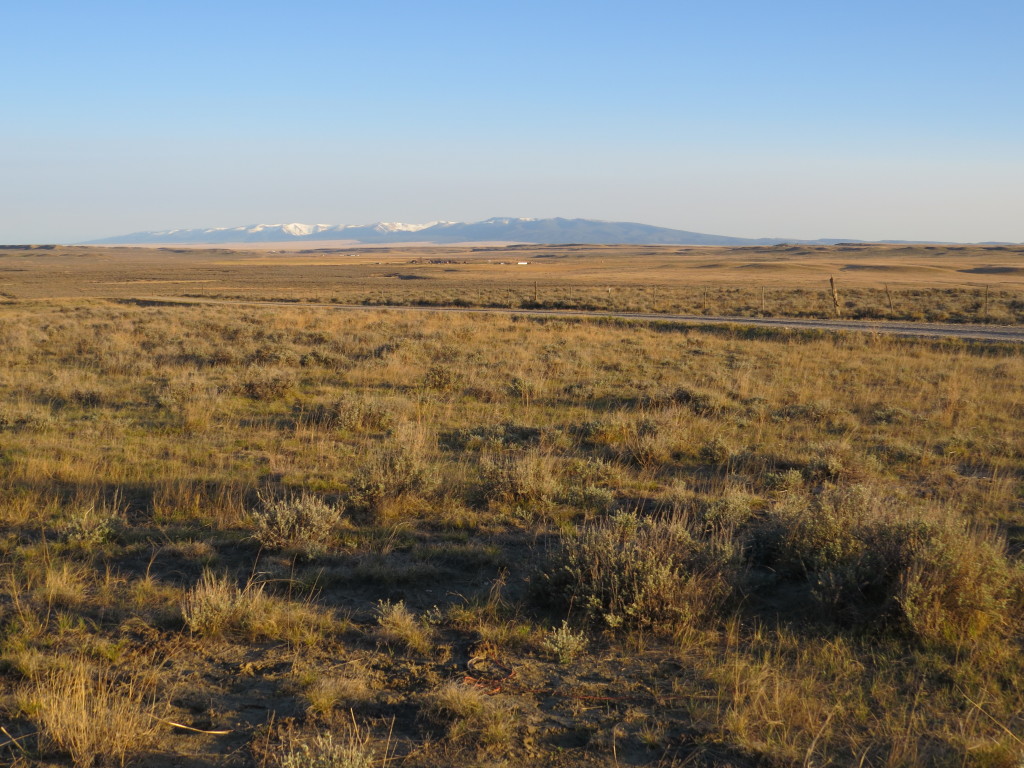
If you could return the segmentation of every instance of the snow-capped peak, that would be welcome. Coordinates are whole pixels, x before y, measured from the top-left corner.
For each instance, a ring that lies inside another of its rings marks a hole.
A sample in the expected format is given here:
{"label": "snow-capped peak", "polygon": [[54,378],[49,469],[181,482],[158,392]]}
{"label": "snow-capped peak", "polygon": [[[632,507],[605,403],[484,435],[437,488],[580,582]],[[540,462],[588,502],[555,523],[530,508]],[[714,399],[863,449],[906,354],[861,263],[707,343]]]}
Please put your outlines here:
{"label": "snow-capped peak", "polygon": [[407,232],[415,232],[432,225],[429,224],[425,225],[410,224],[395,222],[379,222],[372,226],[376,231],[383,232],[396,232],[400,231]]}
{"label": "snow-capped peak", "polygon": [[501,217],[491,217],[479,223],[494,225],[508,225],[513,223],[537,221],[535,218],[523,218]]}

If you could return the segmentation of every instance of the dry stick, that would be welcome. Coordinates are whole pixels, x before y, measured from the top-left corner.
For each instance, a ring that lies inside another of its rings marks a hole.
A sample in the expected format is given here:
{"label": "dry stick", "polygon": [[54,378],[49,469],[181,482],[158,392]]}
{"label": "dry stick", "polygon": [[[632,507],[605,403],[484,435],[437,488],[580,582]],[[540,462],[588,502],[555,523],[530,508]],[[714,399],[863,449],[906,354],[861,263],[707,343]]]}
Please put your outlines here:
{"label": "dry stick", "polygon": [[830,275],[829,282],[830,282],[832,298],[834,306],[835,314],[837,318],[841,317],[840,301],[835,284],[834,277]]}
{"label": "dry stick", "polygon": [[27,750],[18,742],[36,734],[39,732],[37,732],[26,734],[19,737],[15,737],[5,728],[7,727],[0,726],[0,731],[9,738],[9,741],[2,744],[0,744],[0,747],[5,747],[9,745],[13,745],[19,749],[23,754],[27,754]]}
{"label": "dry stick", "polygon": [[198,733],[210,735],[227,735],[233,732],[230,730],[206,730],[200,729],[161,718],[151,714],[150,716],[154,719],[162,723],[178,728]]}
{"label": "dry stick", "polygon": [[885,290],[891,314],[894,314],[894,309],[892,297],[886,282],[885,286]]}

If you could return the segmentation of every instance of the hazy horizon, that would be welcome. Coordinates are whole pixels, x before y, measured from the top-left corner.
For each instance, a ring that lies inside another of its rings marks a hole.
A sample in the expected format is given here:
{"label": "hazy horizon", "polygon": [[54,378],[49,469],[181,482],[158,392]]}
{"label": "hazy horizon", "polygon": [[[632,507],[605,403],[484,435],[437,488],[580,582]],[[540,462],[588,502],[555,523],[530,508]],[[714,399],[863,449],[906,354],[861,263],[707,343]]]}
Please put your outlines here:
{"label": "hazy horizon", "polygon": [[[551,219],[504,217],[488,217],[500,221],[498,234],[491,238],[471,237],[465,240],[431,239],[436,234],[451,236],[447,227],[451,225],[472,227],[489,224],[489,220],[474,222],[457,222],[450,220],[427,222],[367,222],[360,224],[333,224],[329,222],[265,222],[230,227],[184,228],[126,233],[114,237],[64,244],[69,245],[183,245],[194,247],[226,245],[243,247],[309,244],[324,247],[331,245],[376,246],[480,244],[490,242],[518,243],[567,242],[566,237],[573,242],[608,242],[608,231],[602,229],[594,238],[575,232],[557,233],[555,240],[545,228],[542,239],[513,237],[504,231],[503,222],[510,221],[515,225],[520,221],[546,224],[560,221],[567,225],[582,222],[623,226],[621,244],[672,244],[668,241],[640,239],[632,229],[635,225],[648,226],[643,222],[630,222],[558,217]],[[869,243],[947,243],[953,245],[968,245],[963,241],[908,240],[893,239],[874,241],[865,241],[841,237],[823,239],[828,241],[845,240]],[[365,239],[368,230],[379,225],[395,225],[395,239],[388,239],[387,230],[371,231],[372,239]],[[704,247],[718,245],[726,247],[740,243],[698,243],[682,238],[678,244]],[[690,235],[707,235],[730,239],[728,234],[691,232]],[[979,244],[1001,244],[1020,245],[1011,241],[979,241]],[[311,227],[309,232],[287,232],[288,227]],[[267,232],[279,228],[283,230],[277,239]],[[209,239],[196,239],[197,233],[209,233]],[[447,228],[438,233],[434,230],[434,224]],[[817,242],[790,237],[793,242]],[[228,233],[238,233],[238,238],[227,237]],[[133,235],[140,235],[139,240],[127,240]],[[416,238],[420,231],[427,235],[421,239]],[[655,228],[658,238],[664,234]],[[352,237],[343,236],[352,229]],[[159,239],[149,239],[155,236],[166,236]],[[258,232],[258,239],[251,239]]]}
{"label": "hazy horizon", "polygon": [[0,243],[79,242],[143,231],[293,222],[343,224],[480,220],[495,216],[626,221],[731,237],[1024,242],[1022,125],[1024,64],[1016,37],[1024,21],[1024,6],[1007,2],[866,2],[855,5],[741,0],[726,4],[573,2],[500,4],[392,2],[366,6],[320,2],[184,2],[169,6],[115,2],[43,2],[4,9],[9,65],[0,86],[7,118],[0,127]]}

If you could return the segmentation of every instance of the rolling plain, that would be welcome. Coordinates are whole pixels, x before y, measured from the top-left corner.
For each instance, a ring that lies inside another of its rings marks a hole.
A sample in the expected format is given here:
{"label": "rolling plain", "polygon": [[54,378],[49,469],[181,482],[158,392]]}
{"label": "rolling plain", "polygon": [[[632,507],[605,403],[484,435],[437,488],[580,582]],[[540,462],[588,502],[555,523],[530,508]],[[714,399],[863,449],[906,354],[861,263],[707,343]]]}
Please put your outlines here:
{"label": "rolling plain", "polygon": [[[0,248],[0,762],[18,766],[600,766],[1020,766],[1024,753],[1024,348],[1019,344],[597,318],[406,312],[401,306],[521,308],[826,319],[838,313],[845,319],[1021,326],[1024,322],[1024,246],[877,245],[698,248],[575,245],[364,248],[342,245],[303,251],[50,246]],[[180,298],[282,302],[280,306],[166,303]]]}

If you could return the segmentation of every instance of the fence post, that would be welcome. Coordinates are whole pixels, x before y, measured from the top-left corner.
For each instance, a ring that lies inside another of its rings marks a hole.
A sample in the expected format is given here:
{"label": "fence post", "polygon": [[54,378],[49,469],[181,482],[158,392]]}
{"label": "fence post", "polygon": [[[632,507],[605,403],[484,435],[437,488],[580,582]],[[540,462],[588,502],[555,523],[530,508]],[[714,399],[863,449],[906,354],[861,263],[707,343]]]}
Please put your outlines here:
{"label": "fence post", "polygon": [[831,289],[832,298],[834,306],[835,314],[837,318],[841,317],[840,301],[835,284],[834,277],[830,276],[829,280]]}

